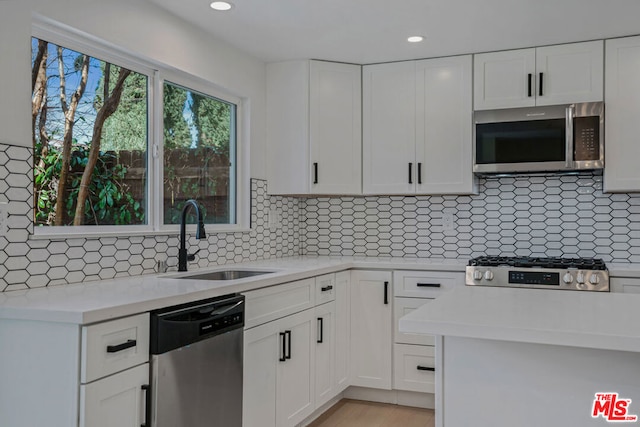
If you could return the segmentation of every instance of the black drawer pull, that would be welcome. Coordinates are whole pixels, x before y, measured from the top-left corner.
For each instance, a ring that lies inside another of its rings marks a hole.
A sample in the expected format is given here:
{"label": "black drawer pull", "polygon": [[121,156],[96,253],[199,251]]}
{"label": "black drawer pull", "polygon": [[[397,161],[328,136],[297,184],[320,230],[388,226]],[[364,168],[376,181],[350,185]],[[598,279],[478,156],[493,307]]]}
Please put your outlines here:
{"label": "black drawer pull", "polygon": [[441,286],[441,284],[437,283],[417,283],[417,286],[420,287],[425,287],[440,288]]}
{"label": "black drawer pull", "polygon": [[330,286],[322,287],[321,290],[323,292],[329,291],[333,289],[333,286],[329,285]]}
{"label": "black drawer pull", "polygon": [[107,352],[110,353],[114,353],[122,351],[136,346],[138,341],[134,340],[127,340],[127,342],[117,345],[113,345],[107,346]]}
{"label": "black drawer pull", "polygon": [[431,367],[429,367],[418,365],[417,368],[417,370],[422,371],[428,371],[435,372],[435,368]]}

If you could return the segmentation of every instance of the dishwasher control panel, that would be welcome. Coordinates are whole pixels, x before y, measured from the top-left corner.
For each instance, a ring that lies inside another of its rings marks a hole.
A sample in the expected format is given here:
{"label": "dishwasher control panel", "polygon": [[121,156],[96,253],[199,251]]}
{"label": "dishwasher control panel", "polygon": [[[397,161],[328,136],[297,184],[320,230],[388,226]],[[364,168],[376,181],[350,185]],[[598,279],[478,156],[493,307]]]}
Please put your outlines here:
{"label": "dishwasher control panel", "polygon": [[150,347],[151,354],[160,354],[237,329],[244,327],[244,306],[245,300],[243,295],[233,294],[165,308],[151,312],[151,343]]}

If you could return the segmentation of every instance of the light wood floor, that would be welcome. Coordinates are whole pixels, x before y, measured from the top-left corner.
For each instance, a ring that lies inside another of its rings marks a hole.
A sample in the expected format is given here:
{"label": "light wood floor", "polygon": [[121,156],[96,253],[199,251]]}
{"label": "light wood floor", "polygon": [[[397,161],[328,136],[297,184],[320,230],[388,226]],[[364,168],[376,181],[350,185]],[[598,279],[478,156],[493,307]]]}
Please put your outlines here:
{"label": "light wood floor", "polygon": [[426,427],[433,427],[435,422],[435,418],[433,410],[414,408],[402,406],[343,399],[314,421],[309,427]]}

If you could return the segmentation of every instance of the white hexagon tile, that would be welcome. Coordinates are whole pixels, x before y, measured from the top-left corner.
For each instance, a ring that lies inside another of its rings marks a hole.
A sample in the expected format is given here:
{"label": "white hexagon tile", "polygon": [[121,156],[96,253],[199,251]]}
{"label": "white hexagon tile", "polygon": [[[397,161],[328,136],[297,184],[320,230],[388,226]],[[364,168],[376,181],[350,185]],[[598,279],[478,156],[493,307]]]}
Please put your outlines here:
{"label": "white hexagon tile", "polygon": [[[598,256],[609,262],[640,262],[640,194],[602,194],[602,175],[584,174],[579,176],[532,176],[479,180],[479,195],[459,196],[296,198],[267,195],[267,181],[255,179],[251,180],[251,233],[210,233],[205,241],[190,240],[189,244],[200,248],[198,266],[289,256],[301,254],[468,258],[479,255]],[[32,231],[32,149],[0,144],[0,203],[8,203],[8,232],[0,237],[0,291],[38,287],[154,273],[157,260],[169,260],[170,265],[176,264],[178,240],[176,236],[86,238],[70,239],[63,241],[29,240]],[[269,220],[269,215],[276,215],[276,228]]]}
{"label": "white hexagon tile", "polygon": [[[533,256],[601,257],[607,262],[640,262],[640,194],[602,194],[602,175],[584,174],[577,176],[527,176],[480,179],[478,196],[355,197],[303,199],[302,254],[384,256],[469,258],[482,255]],[[444,227],[443,218],[446,214],[452,218],[452,227]]]}
{"label": "white hexagon tile", "polygon": [[[117,277],[154,273],[158,260],[168,260],[170,267],[176,263],[178,242],[177,236],[85,238],[69,239],[63,241],[29,240],[29,235],[33,233],[32,214],[33,199],[32,184],[32,149],[0,144],[0,203],[8,203],[8,232],[0,237],[0,291],[40,287],[51,285],[92,281]],[[198,267],[210,265],[295,255],[300,254],[299,199],[267,196],[266,181],[253,179],[251,183],[251,209],[252,231],[245,233],[208,234],[206,241],[190,240],[189,244],[201,248],[198,258]],[[282,225],[274,230],[270,230],[266,221],[266,212],[273,208],[277,210]]]}

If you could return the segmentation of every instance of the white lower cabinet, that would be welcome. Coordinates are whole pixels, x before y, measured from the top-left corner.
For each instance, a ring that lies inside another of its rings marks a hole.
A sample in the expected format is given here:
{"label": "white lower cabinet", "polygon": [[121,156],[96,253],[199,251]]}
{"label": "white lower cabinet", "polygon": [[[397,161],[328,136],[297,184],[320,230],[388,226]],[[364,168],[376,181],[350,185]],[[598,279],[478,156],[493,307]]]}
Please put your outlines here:
{"label": "white lower cabinet", "polygon": [[80,427],[137,427],[145,423],[145,396],[149,390],[145,388],[149,383],[149,365],[147,363],[80,387]]}
{"label": "white lower cabinet", "polygon": [[309,309],[304,311],[245,331],[244,340],[244,384],[243,407],[243,426],[278,427],[295,426],[314,411],[313,386],[315,373],[313,369],[315,338],[315,309]]}
{"label": "white lower cabinet", "polygon": [[433,346],[394,344],[394,389],[407,391],[435,393],[435,382],[434,378],[435,368],[435,355]]}
{"label": "white lower cabinet", "polygon": [[148,392],[149,378],[149,313],[138,315],[82,327],[81,336],[80,404],[79,411],[80,427],[136,427],[147,424],[145,414],[145,397]]}
{"label": "white lower cabinet", "polygon": [[336,363],[335,340],[335,323],[336,313],[335,302],[330,302],[316,307],[315,312],[316,321],[315,338],[315,409],[319,408],[330,400],[336,395],[335,368]]}
{"label": "white lower cabinet", "polygon": [[[315,411],[344,390],[348,385],[349,364],[348,357],[348,325],[350,272],[341,272],[246,293],[247,313],[290,313],[291,309],[302,306],[297,302],[307,300],[287,297],[288,293],[299,295],[301,289],[313,290],[304,293],[311,307],[246,329],[244,335],[244,372],[243,427],[285,427],[299,424]],[[255,316],[255,318],[269,318],[269,316]]]}
{"label": "white lower cabinet", "polygon": [[395,390],[429,393],[435,393],[435,349],[436,342],[434,336],[402,333],[399,329],[399,319],[413,311],[428,304],[438,297],[456,287],[464,285],[465,276],[463,272],[431,271],[395,271],[393,274],[394,288],[394,361],[393,386]]}
{"label": "white lower cabinet", "polygon": [[350,318],[351,344],[350,348],[351,358],[351,385],[363,387],[391,390],[392,386],[392,283],[392,272],[380,271],[365,271],[353,270],[351,277],[351,313]]}
{"label": "white lower cabinet", "polygon": [[350,374],[350,314],[351,310],[350,303],[350,295],[351,271],[336,272],[335,287],[335,305],[336,309],[335,324],[335,376],[336,394],[342,392],[349,386]]}

